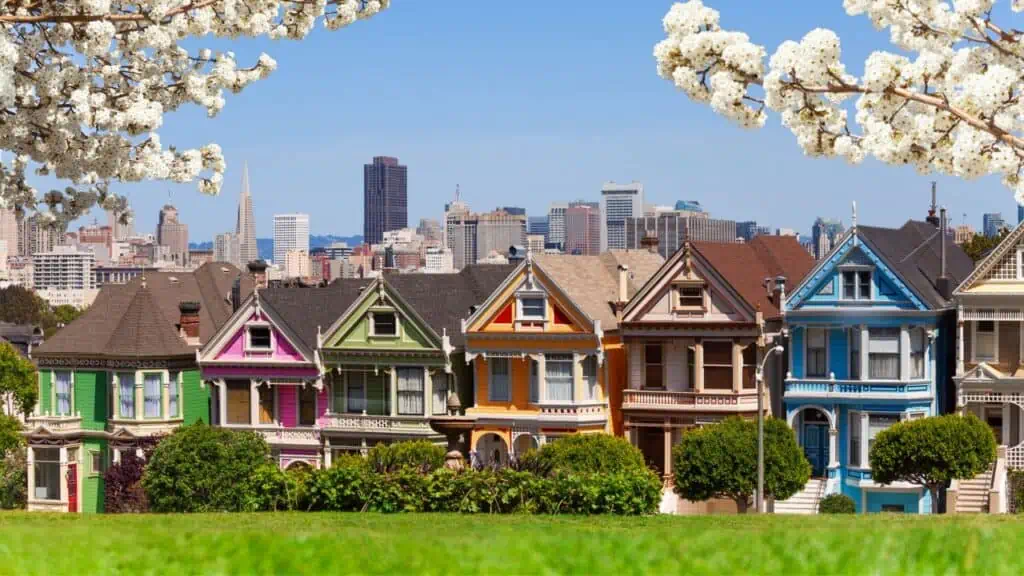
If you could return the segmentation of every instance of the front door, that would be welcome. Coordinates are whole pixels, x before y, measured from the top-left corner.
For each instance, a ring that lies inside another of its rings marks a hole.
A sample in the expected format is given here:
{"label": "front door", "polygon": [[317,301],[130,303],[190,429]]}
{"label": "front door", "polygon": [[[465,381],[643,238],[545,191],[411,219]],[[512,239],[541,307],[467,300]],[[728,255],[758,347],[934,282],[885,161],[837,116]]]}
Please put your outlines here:
{"label": "front door", "polygon": [[664,433],[663,429],[650,427],[641,427],[637,429],[638,447],[643,454],[647,465],[656,469],[660,474],[665,475],[664,464],[664,450],[665,446]]}
{"label": "front door", "polygon": [[77,464],[73,463],[67,465],[66,477],[68,496],[68,512],[74,513],[78,512],[77,497]]}
{"label": "front door", "polygon": [[811,464],[813,477],[824,477],[828,459],[828,439],[827,437],[828,429],[827,425],[808,423],[804,425],[803,446],[806,457]]}

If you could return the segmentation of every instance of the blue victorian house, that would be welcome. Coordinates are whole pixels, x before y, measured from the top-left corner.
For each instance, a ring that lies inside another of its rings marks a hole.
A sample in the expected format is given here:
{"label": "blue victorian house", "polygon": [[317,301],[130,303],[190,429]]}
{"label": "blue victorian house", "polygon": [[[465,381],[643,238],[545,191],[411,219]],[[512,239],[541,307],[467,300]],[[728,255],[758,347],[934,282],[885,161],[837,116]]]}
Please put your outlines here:
{"label": "blue victorian house", "polygon": [[933,210],[927,222],[910,221],[895,229],[854,225],[785,300],[785,312],[790,364],[784,383],[783,410],[813,468],[812,478],[804,492],[786,502],[776,503],[776,512],[816,512],[818,500],[826,494],[841,493],[853,498],[859,512],[932,512],[933,505],[926,489],[907,483],[881,485],[873,481],[868,454],[876,434],[898,422],[952,411],[955,358],[955,307],[951,301],[952,289],[973,271],[973,263],[941,226]]}

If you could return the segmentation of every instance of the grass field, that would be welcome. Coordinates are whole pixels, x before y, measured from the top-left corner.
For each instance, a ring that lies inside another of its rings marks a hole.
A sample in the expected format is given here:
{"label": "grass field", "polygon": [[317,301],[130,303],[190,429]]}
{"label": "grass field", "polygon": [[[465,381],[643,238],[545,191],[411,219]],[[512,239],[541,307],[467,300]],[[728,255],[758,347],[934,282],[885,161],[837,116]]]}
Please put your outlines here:
{"label": "grass field", "polygon": [[755,573],[792,574],[1020,574],[1024,569],[1024,522],[1012,517],[969,516],[951,517],[877,516],[857,517],[650,517],[644,518],[335,514],[237,514],[174,516],[83,516],[0,513],[0,574],[189,574],[476,573],[687,573],[720,574]]}

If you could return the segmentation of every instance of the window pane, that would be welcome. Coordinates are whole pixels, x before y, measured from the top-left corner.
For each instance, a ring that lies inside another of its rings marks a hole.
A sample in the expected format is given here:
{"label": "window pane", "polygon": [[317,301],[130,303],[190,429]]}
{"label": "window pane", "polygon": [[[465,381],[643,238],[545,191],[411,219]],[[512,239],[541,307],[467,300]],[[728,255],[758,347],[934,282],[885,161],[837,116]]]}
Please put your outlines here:
{"label": "window pane", "polygon": [[374,335],[397,335],[397,327],[395,313],[376,313],[373,315],[374,321]]}
{"label": "window pane", "polygon": [[272,424],[274,420],[274,389],[270,386],[266,385],[262,385],[258,388],[259,400],[259,418],[260,424]]}
{"label": "window pane", "polygon": [[539,375],[538,362],[531,359],[529,360],[530,368],[530,379],[529,402],[534,403],[539,402]]}
{"label": "window pane", "polygon": [[228,424],[235,424],[246,425],[250,424],[250,382],[246,380],[232,380],[226,382],[226,395],[227,397],[226,416]]}
{"label": "window pane", "polygon": [[[364,373],[345,373],[347,383],[346,412],[351,413],[362,413],[366,408],[364,393]],[[341,409],[341,404],[336,404],[335,409],[337,411]]]}
{"label": "window pane", "polygon": [[869,377],[873,379],[900,379],[900,346],[899,342],[900,328],[870,328],[869,333]]}
{"label": "window pane", "polygon": [[925,358],[926,340],[926,336],[924,330],[920,328],[910,330],[911,352],[910,358],[911,362],[911,377],[916,378],[924,378],[926,374]]}
{"label": "window pane", "polygon": [[545,369],[547,400],[552,401],[562,401],[571,402],[573,398],[573,357],[569,355],[545,355]]}
{"label": "window pane", "polygon": [[449,385],[449,374],[437,374],[432,379],[433,405],[432,404],[433,413],[442,415],[447,413],[447,401]]}
{"label": "window pane", "polygon": [[862,271],[858,273],[858,299],[870,299],[871,295],[871,272],[867,271]]}
{"label": "window pane", "polygon": [[868,426],[868,447],[869,453],[877,434],[899,422],[899,416],[893,415],[870,414]]}
{"label": "window pane", "polygon": [[271,332],[269,327],[263,326],[252,326],[249,328],[250,342],[250,347],[254,349],[271,349]]}
{"label": "window pane", "polygon": [[860,375],[861,355],[860,351],[861,333],[859,329],[854,328],[850,330],[849,334],[850,342],[850,357],[849,361],[850,371],[850,380],[860,380]]}
{"label": "window pane", "polygon": [[55,373],[55,379],[56,411],[56,415],[66,416],[72,414],[71,399],[71,393],[72,385],[70,372],[62,371]]}
{"label": "window pane", "polygon": [[312,385],[308,384],[300,388],[299,397],[300,404],[299,417],[299,426],[313,426],[315,423],[317,391]]}
{"label": "window pane", "polygon": [[424,411],[424,373],[422,368],[399,368],[397,372],[398,388],[397,392],[398,400],[398,413],[402,415],[422,415]]}
{"label": "window pane", "polygon": [[510,373],[510,364],[508,358],[489,358],[488,363],[490,368],[489,399],[492,401],[497,401],[506,402],[510,400],[510,391],[509,387]]}
{"label": "window pane", "polygon": [[688,308],[703,308],[704,303],[703,292],[703,288],[699,286],[682,286],[678,288],[679,307]]}
{"label": "window pane", "polygon": [[365,374],[366,382],[366,413],[374,415],[386,415],[390,414],[390,390],[389,392],[390,372],[386,369],[381,369],[378,373],[368,372]]}
{"label": "window pane", "polygon": [[850,447],[848,457],[849,465],[853,467],[861,467],[861,445],[862,421],[860,413],[856,412],[850,412],[849,415],[850,424],[849,428],[850,432]]}
{"label": "window pane", "polygon": [[179,411],[179,391],[178,372],[170,372],[170,375],[168,385],[168,402],[169,418],[175,418],[180,416]]}
{"label": "window pane", "polygon": [[652,344],[646,344],[644,349],[645,357],[645,388],[663,388],[664,384],[663,380],[662,347],[662,343],[654,343]]}
{"label": "window pane", "polygon": [[60,468],[59,463],[60,453],[58,448],[34,448],[34,488],[32,498],[42,500],[60,500]]}
{"label": "window pane", "polygon": [[826,377],[828,372],[827,361],[827,351],[826,344],[827,340],[826,331],[821,328],[809,328],[807,331],[807,357],[806,364],[808,377]]}
{"label": "window pane", "polygon": [[135,373],[121,373],[118,375],[119,381],[120,413],[121,417],[130,419],[135,418]]}
{"label": "window pane", "polygon": [[144,413],[146,418],[160,418],[162,411],[162,396],[161,392],[162,384],[162,375],[158,373],[146,373],[144,376]]}
{"label": "window pane", "polygon": [[583,372],[586,392],[588,400],[595,400],[598,395],[597,391],[598,387],[598,375],[597,358],[594,356],[587,356],[583,362]]}
{"label": "window pane", "polygon": [[543,319],[546,316],[545,299],[537,297],[520,298],[522,313],[523,318]]}
{"label": "window pane", "polygon": [[851,271],[847,271],[842,273],[843,283],[843,299],[855,299],[856,297],[855,273]]}

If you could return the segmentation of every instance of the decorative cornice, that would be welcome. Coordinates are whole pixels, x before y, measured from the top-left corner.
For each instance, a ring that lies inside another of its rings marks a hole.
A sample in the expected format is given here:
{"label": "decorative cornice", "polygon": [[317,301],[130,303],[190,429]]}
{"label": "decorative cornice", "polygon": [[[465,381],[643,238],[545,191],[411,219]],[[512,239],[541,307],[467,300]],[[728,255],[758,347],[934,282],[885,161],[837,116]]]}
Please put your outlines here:
{"label": "decorative cornice", "polygon": [[175,358],[137,359],[127,358],[98,358],[76,357],[50,357],[37,357],[33,359],[40,368],[58,368],[113,369],[134,368],[138,369],[161,368],[194,369],[198,368],[193,356]]}

